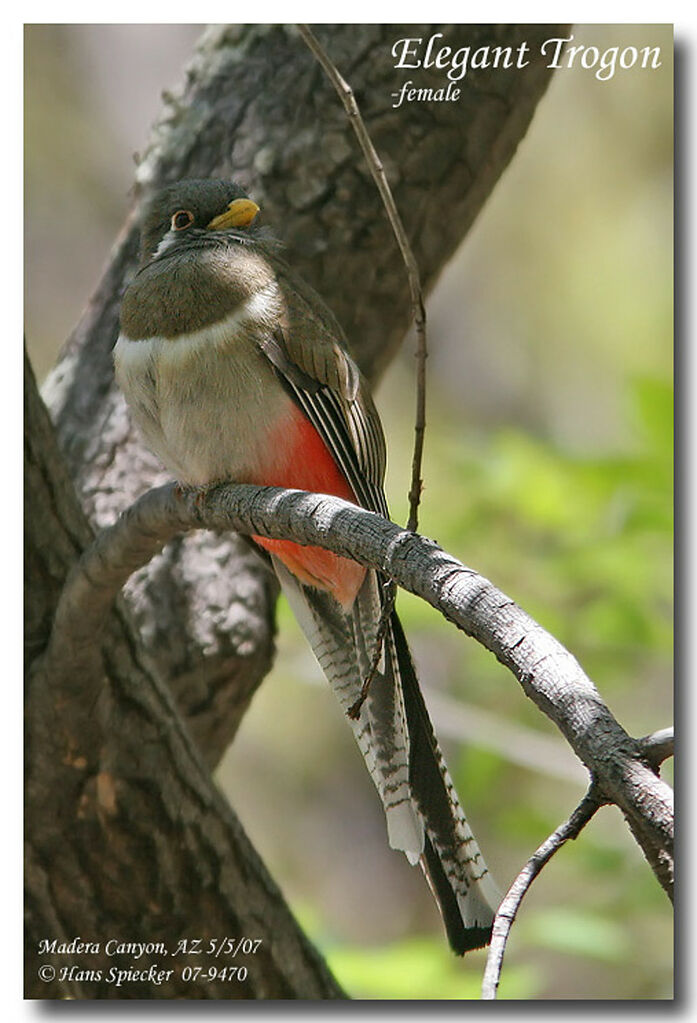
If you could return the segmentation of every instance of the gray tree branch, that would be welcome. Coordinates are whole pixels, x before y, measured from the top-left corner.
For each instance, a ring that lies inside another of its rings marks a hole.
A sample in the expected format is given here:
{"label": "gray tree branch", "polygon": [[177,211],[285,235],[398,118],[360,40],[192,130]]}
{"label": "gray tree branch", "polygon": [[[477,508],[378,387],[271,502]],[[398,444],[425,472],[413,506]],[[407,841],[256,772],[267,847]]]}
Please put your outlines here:
{"label": "gray tree branch", "polygon": [[670,727],[658,730],[640,739],[639,742],[642,752],[657,772],[662,762],[674,756],[674,729]]}
{"label": "gray tree branch", "polygon": [[492,583],[439,548],[436,543],[337,498],[280,489],[233,485],[219,486],[204,493],[182,494],[171,484],[145,494],[110,529],[102,532],[77,566],[59,602],[53,634],[46,657],[48,673],[54,660],[62,664],[66,651],[91,643],[108,605],[129,576],[181,531],[200,528],[260,535],[318,545],[382,571],[402,587],[424,599],[448,619],[491,651],[516,677],[528,697],[556,724],[590,773],[597,797],[619,806],[654,873],[671,899],[673,888],[673,804],[671,788],[657,776],[640,741],[629,736],[619,724],[572,654]]}

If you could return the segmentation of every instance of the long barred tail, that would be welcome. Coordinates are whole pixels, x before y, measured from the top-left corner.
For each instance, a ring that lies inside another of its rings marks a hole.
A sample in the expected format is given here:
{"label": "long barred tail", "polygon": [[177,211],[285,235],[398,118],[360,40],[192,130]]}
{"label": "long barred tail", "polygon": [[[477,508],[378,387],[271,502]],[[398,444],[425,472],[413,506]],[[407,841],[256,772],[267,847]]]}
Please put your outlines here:
{"label": "long barred tail", "polygon": [[451,947],[458,955],[489,944],[493,920],[500,897],[466,819],[436,740],[415,672],[410,652],[398,616],[393,612],[391,620],[407,719],[410,753],[409,780],[413,798],[426,827],[424,852],[420,862],[439,906]]}
{"label": "long barred tail", "polygon": [[[390,846],[403,851],[411,863],[420,862],[440,909],[450,944],[457,955],[489,943],[498,895],[460,805],[431,726],[399,618],[393,611],[384,644],[381,660],[357,720],[347,718],[385,809]],[[345,713],[355,702],[373,659],[382,604],[375,573],[369,571],[349,615],[328,594],[302,584],[273,556],[274,567],[293,610]]]}

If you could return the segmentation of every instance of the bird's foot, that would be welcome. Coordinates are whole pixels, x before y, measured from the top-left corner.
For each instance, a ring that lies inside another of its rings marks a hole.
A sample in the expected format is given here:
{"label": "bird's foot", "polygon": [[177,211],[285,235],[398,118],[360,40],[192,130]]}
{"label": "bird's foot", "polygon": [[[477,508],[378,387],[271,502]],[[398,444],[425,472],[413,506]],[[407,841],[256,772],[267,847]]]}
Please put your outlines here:
{"label": "bird's foot", "polygon": [[217,485],[216,483],[200,486],[184,484],[176,482],[174,488],[174,495],[177,500],[190,500],[193,498],[194,505],[197,511],[201,512],[206,498],[209,492]]}

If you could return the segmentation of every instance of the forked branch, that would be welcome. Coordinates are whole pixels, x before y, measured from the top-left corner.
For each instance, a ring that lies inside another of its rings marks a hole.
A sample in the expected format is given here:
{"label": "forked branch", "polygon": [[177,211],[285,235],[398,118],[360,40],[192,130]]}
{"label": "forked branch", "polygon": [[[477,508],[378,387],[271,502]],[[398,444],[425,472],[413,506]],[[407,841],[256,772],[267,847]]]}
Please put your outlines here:
{"label": "forked branch", "polygon": [[180,494],[172,484],[146,492],[111,528],[101,532],[76,567],[62,594],[47,655],[47,669],[62,663],[86,643],[92,643],[109,606],[126,579],[177,534],[198,528],[254,534],[316,545],[375,568],[440,611],[448,619],[480,642],[514,673],[524,691],[558,727],[589,771],[599,798],[619,806],[661,885],[672,899],[673,881],[673,810],[671,789],[657,775],[649,753],[618,724],[596,689],[569,652],[492,583],[439,548],[435,543],[338,498],[276,488],[224,485],[202,493]]}

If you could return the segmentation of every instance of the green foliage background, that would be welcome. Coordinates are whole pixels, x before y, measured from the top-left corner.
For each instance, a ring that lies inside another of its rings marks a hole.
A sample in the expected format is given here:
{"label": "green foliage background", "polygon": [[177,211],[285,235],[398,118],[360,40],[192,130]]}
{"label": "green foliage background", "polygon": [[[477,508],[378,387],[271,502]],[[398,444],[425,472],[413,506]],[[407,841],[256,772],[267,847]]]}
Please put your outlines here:
{"label": "green foliage background", "polygon": [[[604,83],[583,69],[558,71],[515,158],[428,304],[431,354],[422,531],[500,586],[575,653],[629,733],[640,735],[672,722],[672,38],[669,26],[603,26],[574,28],[575,41],[598,47],[660,45],[664,64],[658,71],[623,71]],[[280,606],[278,659],[219,771],[219,779],[287,897],[348,991],[363,998],[478,998],[484,953],[457,962],[448,952],[423,878],[387,846],[382,813],[347,728],[286,606]],[[155,114],[158,90],[177,79],[180,56],[197,30],[190,26],[107,26],[37,26],[27,31],[27,319],[32,358],[44,372],[93,284],[96,251],[106,256],[131,174],[123,153],[145,141],[119,128],[118,91],[98,76],[117,72],[119,53],[130,53],[129,88],[135,89],[145,51],[157,58],[140,86]],[[493,658],[408,594],[398,604],[463,803],[494,875],[504,889],[532,850],[568,815],[584,791],[584,777],[560,738]],[[671,907],[617,813],[605,808],[576,841],[561,851],[532,888],[509,942],[501,998],[666,998],[671,996]],[[389,494],[394,518],[405,521],[412,434],[413,359],[408,344],[376,394],[390,447]],[[87,264],[60,259],[88,194],[92,221],[82,234]],[[49,160],[54,170],[48,192],[42,172]],[[137,109],[124,84],[123,103]]]}

